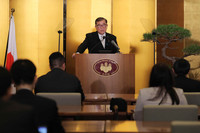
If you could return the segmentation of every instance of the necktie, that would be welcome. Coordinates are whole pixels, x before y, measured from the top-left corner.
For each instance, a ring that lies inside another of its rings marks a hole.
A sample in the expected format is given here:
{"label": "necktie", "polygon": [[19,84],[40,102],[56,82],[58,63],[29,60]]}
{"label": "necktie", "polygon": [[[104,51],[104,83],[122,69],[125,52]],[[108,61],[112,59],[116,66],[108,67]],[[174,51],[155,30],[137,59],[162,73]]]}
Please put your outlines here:
{"label": "necktie", "polygon": [[104,36],[101,36],[101,41],[102,45],[104,48],[105,50],[105,40]]}

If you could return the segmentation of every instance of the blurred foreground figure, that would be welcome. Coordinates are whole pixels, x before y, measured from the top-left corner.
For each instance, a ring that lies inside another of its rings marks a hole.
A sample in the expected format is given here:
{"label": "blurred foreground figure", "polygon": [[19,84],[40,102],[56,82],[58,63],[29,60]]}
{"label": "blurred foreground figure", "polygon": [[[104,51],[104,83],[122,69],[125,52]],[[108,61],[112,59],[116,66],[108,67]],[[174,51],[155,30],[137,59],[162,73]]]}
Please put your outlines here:
{"label": "blurred foreground figure", "polygon": [[20,104],[10,101],[9,100],[9,99],[11,95],[10,93],[11,89],[11,77],[10,73],[5,69],[6,68],[0,67],[0,133],[33,133],[37,132],[35,121],[35,117],[34,112],[32,107]]}
{"label": "blurred foreground figure", "polygon": [[11,68],[11,72],[16,89],[17,90],[16,94],[11,97],[11,99],[16,101],[17,102],[28,105],[32,106],[36,114],[37,125],[40,126],[47,126],[48,129],[48,133],[64,133],[64,130],[61,124],[58,114],[56,102],[50,99],[44,98],[39,96],[35,96],[33,93],[33,89],[34,89],[37,78],[35,74],[36,74],[36,68],[34,64],[29,60],[23,59],[25,60],[18,60],[14,62]]}

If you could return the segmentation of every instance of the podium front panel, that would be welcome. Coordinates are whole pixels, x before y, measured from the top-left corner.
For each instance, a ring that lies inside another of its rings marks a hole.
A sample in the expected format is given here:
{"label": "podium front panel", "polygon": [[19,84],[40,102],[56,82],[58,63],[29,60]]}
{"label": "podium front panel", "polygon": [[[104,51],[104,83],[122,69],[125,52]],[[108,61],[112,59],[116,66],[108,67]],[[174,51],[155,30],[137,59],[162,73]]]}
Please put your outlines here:
{"label": "podium front panel", "polygon": [[84,93],[114,93],[127,94],[135,93],[135,58],[134,54],[77,54],[75,58],[75,67],[76,75],[79,79],[81,83]]}

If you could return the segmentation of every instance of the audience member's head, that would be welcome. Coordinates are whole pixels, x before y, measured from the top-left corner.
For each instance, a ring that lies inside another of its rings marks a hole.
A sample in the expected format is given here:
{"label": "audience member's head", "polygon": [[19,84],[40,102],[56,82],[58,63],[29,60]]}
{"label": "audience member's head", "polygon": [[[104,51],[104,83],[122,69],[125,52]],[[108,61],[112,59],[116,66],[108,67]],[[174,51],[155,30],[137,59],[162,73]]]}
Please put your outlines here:
{"label": "audience member's head", "polygon": [[15,61],[12,66],[11,68],[11,72],[13,80],[16,86],[28,84],[26,85],[34,85],[36,81],[36,68],[34,64],[29,60],[25,59],[20,59],[16,61]]}
{"label": "audience member's head", "polygon": [[52,53],[49,57],[49,62],[51,70],[55,68],[59,68],[63,70],[65,70],[65,59],[63,55],[59,52],[56,52]]}
{"label": "audience member's head", "polygon": [[190,65],[188,61],[184,59],[180,59],[176,61],[173,66],[174,72],[178,75],[183,76],[187,75],[190,69]]}
{"label": "audience member's head", "polygon": [[0,67],[0,99],[1,99],[6,96],[7,96],[11,88],[11,83],[12,81],[10,73],[4,68],[2,67]]}
{"label": "audience member's head", "polygon": [[164,64],[156,64],[152,69],[150,77],[150,81],[149,83],[150,87],[159,87],[160,89],[160,90],[156,97],[158,97],[156,98],[160,97],[164,92],[166,97],[167,92],[169,94],[172,100],[172,104],[177,103],[175,104],[179,104],[179,99],[174,89],[173,88],[174,81],[171,69],[166,65]]}

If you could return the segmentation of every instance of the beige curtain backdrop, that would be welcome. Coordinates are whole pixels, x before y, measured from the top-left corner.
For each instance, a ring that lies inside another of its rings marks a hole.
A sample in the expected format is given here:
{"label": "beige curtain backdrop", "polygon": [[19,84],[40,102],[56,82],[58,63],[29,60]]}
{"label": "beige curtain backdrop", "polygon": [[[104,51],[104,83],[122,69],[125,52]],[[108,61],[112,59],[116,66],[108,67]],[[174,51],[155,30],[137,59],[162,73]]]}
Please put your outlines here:
{"label": "beige curtain backdrop", "polygon": [[[117,36],[117,40],[122,53],[126,54],[129,53],[135,53],[136,61],[135,73],[136,93],[142,88],[148,86],[149,74],[150,70],[153,65],[153,43],[141,42],[143,32],[149,32],[156,26],[156,0],[67,0],[67,22],[66,26],[67,30],[67,71],[74,74],[74,60],[70,57],[76,50],[78,46],[84,39],[86,33],[95,31],[94,22],[97,17],[102,16],[108,19],[108,32]],[[49,70],[48,58],[51,53],[58,50],[58,30],[62,30],[63,20],[63,0],[0,0],[0,18],[4,21],[0,21],[0,39],[0,55],[1,53],[0,62],[2,66],[4,57],[8,31],[9,19],[9,13],[11,8],[15,8],[16,12],[14,13],[16,29],[16,35],[18,58],[27,58],[33,61],[37,67],[37,75],[40,76],[48,72]],[[61,38],[61,47],[63,41]]]}

